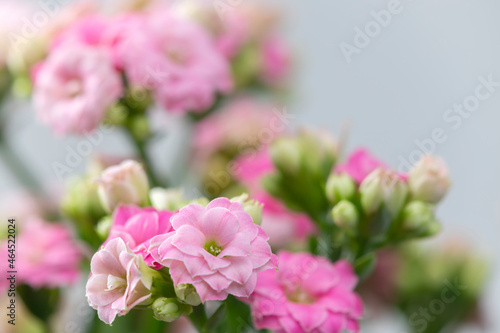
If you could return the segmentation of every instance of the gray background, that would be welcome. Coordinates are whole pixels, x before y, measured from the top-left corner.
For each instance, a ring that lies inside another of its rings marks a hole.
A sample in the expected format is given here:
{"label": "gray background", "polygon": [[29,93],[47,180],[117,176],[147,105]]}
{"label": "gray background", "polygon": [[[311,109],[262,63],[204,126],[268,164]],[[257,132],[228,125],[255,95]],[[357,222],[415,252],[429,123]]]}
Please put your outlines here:
{"label": "gray background", "polygon": [[[300,114],[297,122],[324,127],[337,133],[346,121],[350,127],[348,148],[365,146],[394,167],[398,167],[400,156],[407,157],[418,148],[414,141],[429,138],[433,129],[441,127],[449,138],[436,146],[436,153],[444,157],[449,165],[453,180],[453,188],[438,212],[445,228],[440,241],[459,235],[493,264],[492,275],[483,303],[491,326],[489,332],[500,332],[500,323],[497,315],[500,304],[500,211],[499,207],[500,199],[500,129],[500,87],[455,131],[442,118],[446,110],[474,93],[479,77],[492,74],[495,81],[500,81],[500,2],[493,0],[473,1],[453,0],[400,0],[402,9],[359,54],[354,54],[351,63],[347,63],[339,47],[342,42],[353,44],[356,26],[363,29],[368,22],[373,21],[370,12],[387,8],[389,1],[310,1],[288,0],[286,32],[297,54],[299,69],[296,74],[294,99],[287,108]],[[57,140],[47,129],[33,121],[31,111],[25,107],[17,112],[9,131],[11,142],[41,179],[47,180],[47,187],[56,188],[61,185],[51,169],[51,161],[65,161],[65,146],[76,147],[79,138]],[[182,120],[172,118],[168,124],[171,134],[158,142],[153,148],[158,154],[159,166],[169,167],[168,151],[179,143]],[[104,143],[96,150],[118,153],[130,152],[121,134],[105,135]],[[5,195],[11,195],[17,185],[0,165],[1,189]],[[379,328],[379,332],[402,332],[388,319],[388,326]]]}

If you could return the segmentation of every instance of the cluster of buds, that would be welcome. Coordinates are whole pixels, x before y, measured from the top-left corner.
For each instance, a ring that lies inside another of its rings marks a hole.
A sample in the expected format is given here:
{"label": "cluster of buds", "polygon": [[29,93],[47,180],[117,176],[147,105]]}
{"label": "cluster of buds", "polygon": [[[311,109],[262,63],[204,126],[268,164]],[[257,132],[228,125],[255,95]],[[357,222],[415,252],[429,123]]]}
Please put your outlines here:
{"label": "cluster of buds", "polygon": [[450,185],[450,181],[447,169],[442,160],[433,156],[425,156],[410,172],[408,176],[399,174],[383,167],[378,167],[364,178],[359,185],[346,173],[332,173],[326,184],[326,196],[333,206],[331,214],[335,224],[351,235],[362,235],[366,237],[382,237],[385,241],[396,242],[411,238],[432,236],[440,230],[440,226],[435,216],[435,206],[445,195]]}

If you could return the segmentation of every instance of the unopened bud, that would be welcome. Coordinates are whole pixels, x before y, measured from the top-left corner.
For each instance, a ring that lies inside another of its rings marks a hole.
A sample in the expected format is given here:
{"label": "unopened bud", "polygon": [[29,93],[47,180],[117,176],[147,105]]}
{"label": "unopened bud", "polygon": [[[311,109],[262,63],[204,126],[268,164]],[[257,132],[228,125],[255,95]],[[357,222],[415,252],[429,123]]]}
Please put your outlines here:
{"label": "unopened bud", "polygon": [[165,189],[157,187],[150,190],[150,199],[153,207],[159,210],[176,211],[187,205],[188,202],[185,197],[182,189]]}
{"label": "unopened bud", "polygon": [[409,173],[408,178],[408,182],[411,193],[414,199],[434,204],[439,202],[446,194],[451,184],[447,167],[442,159],[434,156],[427,155],[423,157]]}
{"label": "unopened bud", "polygon": [[403,218],[402,227],[404,231],[412,233],[416,233],[424,235],[429,236],[433,235],[439,232],[441,228],[435,217],[434,213],[434,209],[433,205],[424,202],[418,201],[413,201],[406,206],[403,211]]}
{"label": "unopened bud", "polygon": [[254,223],[258,225],[260,225],[262,221],[263,207],[264,206],[257,201],[255,200],[248,199],[248,194],[245,193],[237,197],[231,199],[231,201],[236,202],[238,202],[242,204],[245,212],[246,212],[251,216]]}
{"label": "unopened bud", "polygon": [[152,307],[154,314],[155,319],[162,321],[168,322],[172,322],[176,320],[185,314],[188,314],[192,312],[191,306],[181,303],[177,299],[167,298],[158,298],[153,302]]}
{"label": "unopened bud", "polygon": [[99,196],[104,207],[111,212],[114,208],[120,204],[146,205],[148,201],[149,186],[147,176],[142,166],[138,163],[131,160],[127,160],[118,165],[109,167],[105,169],[98,180],[98,190]]}
{"label": "unopened bud", "polygon": [[289,174],[294,175],[298,173],[300,169],[301,163],[301,150],[299,142],[294,138],[290,138],[284,137],[276,140],[272,145],[270,151],[272,159],[277,168]]}
{"label": "unopened bud", "polygon": [[339,227],[351,230],[357,226],[359,219],[359,215],[357,210],[354,204],[346,200],[341,200],[332,210],[332,216],[335,222]]}
{"label": "unopened bud", "polygon": [[175,292],[177,296],[181,301],[185,303],[193,306],[197,306],[201,304],[201,299],[195,288],[192,284],[180,284],[175,287]]}
{"label": "unopened bud", "polygon": [[335,204],[342,200],[348,200],[354,197],[356,190],[356,185],[352,179],[345,173],[340,175],[336,174],[332,174],[329,178],[326,185],[326,193],[327,197],[332,204]]}

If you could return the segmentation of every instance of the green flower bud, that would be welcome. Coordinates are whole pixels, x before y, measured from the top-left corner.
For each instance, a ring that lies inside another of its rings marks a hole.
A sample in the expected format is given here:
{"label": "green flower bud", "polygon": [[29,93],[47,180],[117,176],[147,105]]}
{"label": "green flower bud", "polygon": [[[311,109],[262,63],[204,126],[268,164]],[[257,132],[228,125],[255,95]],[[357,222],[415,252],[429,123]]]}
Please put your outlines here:
{"label": "green flower bud", "polygon": [[258,202],[259,201],[253,200],[248,200],[248,194],[245,193],[237,197],[231,199],[231,201],[236,202],[238,202],[242,204],[245,211],[246,212],[252,217],[252,219],[255,224],[260,225],[262,221],[262,219],[263,205]]}
{"label": "green flower bud", "polygon": [[351,230],[357,226],[359,219],[359,215],[357,210],[354,204],[346,200],[341,200],[332,210],[332,216],[336,225],[340,226],[339,227]]}
{"label": "green flower bud", "polygon": [[152,307],[154,314],[155,319],[162,321],[168,322],[172,322],[176,320],[185,314],[188,314],[192,312],[192,307],[188,305],[180,303],[177,299],[167,298],[158,298],[153,302]]}
{"label": "green flower bud", "polygon": [[345,174],[337,175],[339,174],[332,174],[329,178],[326,185],[326,193],[327,197],[332,204],[335,204],[342,200],[348,200],[353,198],[356,192],[356,184],[349,175]]}
{"label": "green flower bud", "polygon": [[412,233],[417,233],[423,236],[430,236],[435,234],[439,232],[441,228],[435,217],[434,212],[434,206],[430,204],[424,202],[418,201],[413,201],[406,206],[403,211],[403,216],[402,229],[407,232]]}
{"label": "green flower bud", "polygon": [[104,240],[107,239],[110,230],[113,223],[112,217],[110,216],[106,216],[99,221],[96,227],[97,234],[98,234],[100,238]]}
{"label": "green flower bud", "polygon": [[94,180],[87,177],[72,178],[67,184],[65,193],[61,203],[61,211],[67,216],[76,221],[97,221],[106,215],[106,213],[99,200],[97,185]]}
{"label": "green flower bud", "polygon": [[299,172],[301,164],[301,148],[299,143],[297,139],[293,138],[284,137],[276,140],[271,146],[270,152],[273,161],[277,168],[288,174],[293,175],[297,174]]}
{"label": "green flower bud", "polygon": [[199,295],[196,290],[192,284],[180,284],[175,287],[175,292],[177,296],[181,301],[185,303],[193,306],[197,306],[201,304],[201,300]]}

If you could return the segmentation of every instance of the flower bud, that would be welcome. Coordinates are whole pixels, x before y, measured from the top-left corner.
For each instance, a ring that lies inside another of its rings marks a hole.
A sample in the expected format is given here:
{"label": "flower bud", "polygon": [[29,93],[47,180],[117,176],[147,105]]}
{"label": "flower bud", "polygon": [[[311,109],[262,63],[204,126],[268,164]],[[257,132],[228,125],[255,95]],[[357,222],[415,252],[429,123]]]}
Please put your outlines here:
{"label": "flower bud", "polygon": [[185,303],[193,306],[197,306],[201,304],[201,300],[199,295],[196,290],[192,284],[183,284],[185,283],[175,286],[175,292],[177,296],[181,301]]}
{"label": "flower bud", "polygon": [[107,239],[110,230],[113,223],[112,217],[111,216],[107,216],[98,221],[96,228],[96,231],[100,238],[104,240]]}
{"label": "flower bud", "polygon": [[334,220],[335,224],[342,228],[349,229],[351,230],[355,228],[359,220],[359,215],[357,210],[354,204],[346,200],[341,200],[332,210],[332,216]]}
{"label": "flower bud", "polygon": [[106,209],[111,212],[117,205],[122,204],[147,205],[148,199],[149,186],[147,176],[144,170],[140,164],[131,160],[127,160],[118,165],[109,167],[102,172],[101,178],[97,180],[98,184],[98,191],[101,202]]}
{"label": "flower bud", "polygon": [[188,200],[184,197],[184,191],[181,189],[165,189],[157,187],[150,190],[150,199],[153,207],[159,210],[177,211],[188,204]]}
{"label": "flower bud", "polygon": [[392,171],[379,168],[374,171],[361,183],[360,187],[361,203],[364,210],[367,214],[371,214],[377,211],[382,203],[384,203],[392,218],[394,218],[398,216],[406,201],[408,194],[408,187],[398,174]]}
{"label": "flower bud", "polygon": [[442,159],[434,156],[427,155],[423,157],[409,173],[408,178],[408,183],[412,196],[417,200],[435,204],[439,202],[446,194],[451,184],[447,167]]}
{"label": "flower bud", "polygon": [[245,193],[237,197],[231,199],[231,201],[236,202],[238,202],[242,204],[245,212],[249,214],[252,218],[253,222],[258,225],[260,225],[262,221],[263,208],[263,204],[262,204],[255,200],[248,200],[248,194]]}
{"label": "flower bud", "polygon": [[289,174],[294,175],[298,173],[300,169],[301,161],[301,148],[299,143],[296,138],[292,138],[283,137],[276,140],[271,146],[270,152],[273,161],[277,168]]}
{"label": "flower bud", "polygon": [[346,174],[342,174],[340,175],[336,174],[332,174],[329,178],[326,185],[326,193],[327,197],[332,204],[335,204],[342,200],[348,200],[354,197],[356,190],[356,185],[352,179]]}
{"label": "flower bud", "polygon": [[403,215],[402,230],[412,233],[424,234],[429,236],[435,234],[440,231],[440,226],[435,217],[434,213],[434,209],[433,205],[420,201],[413,201],[406,206],[403,211]]}
{"label": "flower bud", "polygon": [[69,181],[66,187],[67,189],[61,203],[61,209],[65,215],[76,221],[81,221],[86,223],[86,221],[97,221],[106,215],[106,214],[98,197],[98,191],[96,183],[88,177],[77,177],[79,178],[74,178]]}
{"label": "flower bud", "polygon": [[180,303],[177,299],[169,298],[158,298],[153,302],[152,307],[154,314],[155,319],[162,321],[168,322],[172,322],[176,320],[185,314],[191,313],[192,309],[191,306],[184,304]]}

